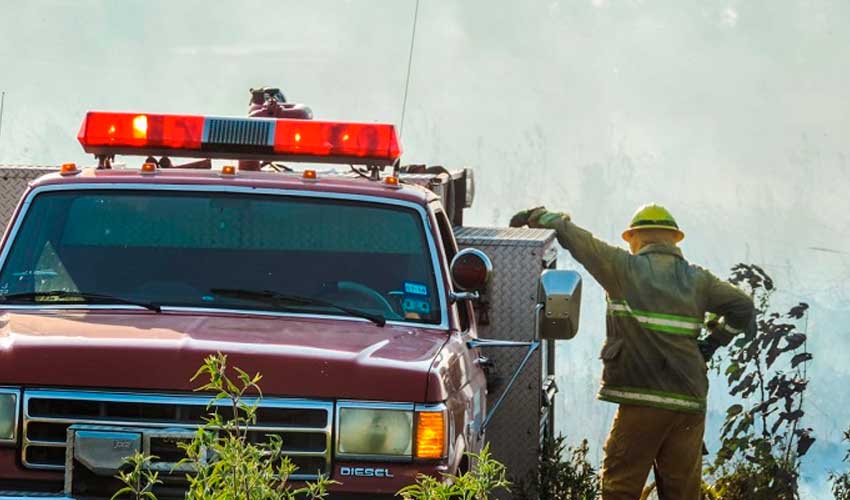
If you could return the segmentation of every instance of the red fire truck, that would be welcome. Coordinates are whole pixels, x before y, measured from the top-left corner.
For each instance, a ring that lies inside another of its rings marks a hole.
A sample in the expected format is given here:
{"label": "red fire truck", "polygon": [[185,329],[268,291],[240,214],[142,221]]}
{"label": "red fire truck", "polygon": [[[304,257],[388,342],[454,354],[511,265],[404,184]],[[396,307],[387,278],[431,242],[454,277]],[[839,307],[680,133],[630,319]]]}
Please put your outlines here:
{"label": "red fire truck", "polygon": [[[69,163],[27,185],[5,231],[0,260],[0,498],[109,498],[117,488],[113,477],[130,450],[159,455],[160,498],[183,497],[184,472],[167,473],[180,456],[173,437],[198,427],[210,395],[196,393],[189,379],[208,354],[227,353],[230,364],[263,375],[257,426],[249,431],[258,438],[276,433],[299,469],[296,482],[326,475],[339,482],[331,498],[376,498],[390,496],[420,473],[438,476],[468,468],[465,452],[477,452],[488,439],[511,467],[508,447],[535,457],[538,444],[552,424],[553,340],[571,338],[577,330],[581,283],[577,273],[555,270],[552,237],[549,231],[465,228],[461,216],[472,200],[471,172],[428,167],[401,167],[399,143],[393,125],[312,120],[310,109],[287,107],[294,117],[279,117],[268,91],[248,118],[132,113],[88,112],[77,137],[85,150],[98,158],[98,165],[87,169]],[[523,256],[490,260],[479,248],[462,248],[475,241],[494,250],[520,248]],[[498,373],[502,383],[488,398],[487,372],[495,358],[499,363],[489,376],[492,390]],[[510,281],[511,269],[529,261],[523,280]],[[119,166],[115,155],[142,156],[143,161]],[[489,339],[481,338],[498,323],[510,331]],[[518,348],[519,358],[504,357],[499,347]],[[511,407],[498,424],[494,406]],[[529,380],[513,366],[532,366]],[[330,172],[327,163],[345,166]],[[196,159],[179,166],[177,158]]]}

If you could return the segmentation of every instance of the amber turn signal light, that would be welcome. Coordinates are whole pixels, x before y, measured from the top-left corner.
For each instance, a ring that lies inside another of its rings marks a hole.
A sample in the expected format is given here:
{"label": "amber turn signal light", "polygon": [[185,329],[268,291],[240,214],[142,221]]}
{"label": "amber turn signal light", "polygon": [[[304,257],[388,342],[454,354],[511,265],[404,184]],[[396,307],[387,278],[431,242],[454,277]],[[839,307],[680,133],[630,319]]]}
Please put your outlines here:
{"label": "amber turn signal light", "polygon": [[317,172],[316,170],[308,169],[303,171],[302,175],[302,179],[305,180],[310,180],[314,181],[318,179]]}
{"label": "amber turn signal light", "polygon": [[142,164],[140,170],[142,174],[151,174],[156,173],[157,165],[151,162],[147,162]]}
{"label": "amber turn signal light", "polygon": [[236,167],[232,165],[224,165],[221,170],[221,175],[228,176],[235,176],[236,174]]}
{"label": "amber turn signal light", "polygon": [[445,457],[446,424],[444,411],[423,411],[417,413],[416,440],[416,449],[415,456],[419,459],[440,459]]}
{"label": "amber turn signal light", "polygon": [[60,168],[60,174],[64,176],[65,175],[73,175],[79,172],[75,163],[63,163]]}

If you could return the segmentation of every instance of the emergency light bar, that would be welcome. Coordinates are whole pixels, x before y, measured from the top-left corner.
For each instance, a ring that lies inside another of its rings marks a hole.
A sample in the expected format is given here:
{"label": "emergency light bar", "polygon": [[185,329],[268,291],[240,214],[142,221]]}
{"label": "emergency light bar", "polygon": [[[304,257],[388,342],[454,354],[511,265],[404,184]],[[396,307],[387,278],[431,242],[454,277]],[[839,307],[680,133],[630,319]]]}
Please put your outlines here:
{"label": "emergency light bar", "polygon": [[394,126],[390,124],[375,124],[319,121],[295,119],[217,117],[182,115],[99,112],[87,112],[77,137],[86,152],[100,156],[126,155],[170,155],[183,157],[216,158],[277,161],[299,161],[380,165],[391,165],[399,158],[401,151]]}

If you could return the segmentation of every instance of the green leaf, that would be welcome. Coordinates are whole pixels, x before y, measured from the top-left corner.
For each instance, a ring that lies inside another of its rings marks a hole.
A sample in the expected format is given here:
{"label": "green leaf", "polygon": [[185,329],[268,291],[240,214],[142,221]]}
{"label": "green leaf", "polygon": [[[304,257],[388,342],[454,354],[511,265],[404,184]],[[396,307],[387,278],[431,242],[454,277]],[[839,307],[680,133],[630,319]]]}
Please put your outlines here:
{"label": "green leaf", "polygon": [[801,302],[797,305],[790,309],[788,316],[795,319],[801,319],[804,315],[809,307],[808,303]]}
{"label": "green leaf", "polygon": [[794,355],[791,361],[791,368],[795,368],[801,363],[807,362],[813,359],[812,353],[804,352]]}
{"label": "green leaf", "polygon": [[791,334],[785,337],[786,343],[787,344],[783,347],[783,351],[787,351],[796,349],[803,344],[806,340],[807,336],[801,333]]}
{"label": "green leaf", "polygon": [[[135,493],[133,489],[131,487],[127,486],[126,486],[117,491],[111,498],[111,500],[115,500],[118,497],[125,494],[131,494],[131,495]],[[123,481],[123,478],[120,479]]]}
{"label": "green leaf", "polygon": [[740,382],[736,386],[732,387],[729,393],[734,396],[740,392],[744,391],[745,392],[752,387],[755,379],[755,373],[750,373]]}
{"label": "green leaf", "polygon": [[727,418],[732,417],[739,414],[743,411],[743,406],[739,404],[734,404],[727,409]]}

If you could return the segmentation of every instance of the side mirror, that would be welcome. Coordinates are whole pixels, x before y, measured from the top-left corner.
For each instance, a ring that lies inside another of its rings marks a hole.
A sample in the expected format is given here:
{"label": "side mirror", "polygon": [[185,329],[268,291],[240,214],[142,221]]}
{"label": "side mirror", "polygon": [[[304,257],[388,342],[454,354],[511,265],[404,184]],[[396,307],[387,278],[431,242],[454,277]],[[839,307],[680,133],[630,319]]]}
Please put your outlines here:
{"label": "side mirror", "polygon": [[457,289],[463,292],[480,292],[484,290],[492,277],[493,267],[492,263],[488,256],[483,252],[477,249],[470,248],[459,251],[452,260],[450,266],[451,277],[454,285]]}
{"label": "side mirror", "polygon": [[541,307],[538,328],[538,337],[547,340],[567,340],[573,338],[578,332],[581,295],[581,276],[576,271],[560,270],[546,270],[541,273],[538,292],[538,302]]}

